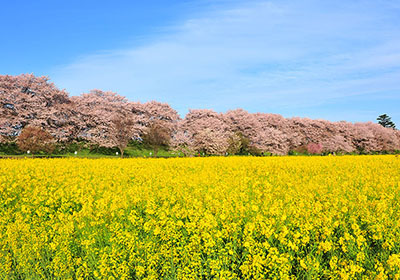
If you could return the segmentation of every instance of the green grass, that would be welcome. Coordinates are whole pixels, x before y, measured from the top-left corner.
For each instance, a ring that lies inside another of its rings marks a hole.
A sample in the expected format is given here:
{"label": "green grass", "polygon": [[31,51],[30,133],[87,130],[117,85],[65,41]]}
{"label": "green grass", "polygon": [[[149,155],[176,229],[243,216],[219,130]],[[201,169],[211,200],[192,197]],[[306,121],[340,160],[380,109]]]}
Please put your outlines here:
{"label": "green grass", "polygon": [[[67,146],[59,146],[55,153],[49,154],[42,153],[38,154],[35,154],[34,157],[68,157],[85,158],[117,158],[121,155],[116,155],[116,151],[120,151],[115,148],[105,148],[99,147],[91,149],[87,148],[83,148],[83,145],[75,144]],[[144,144],[132,142],[125,150],[124,154],[124,158],[137,157],[154,157],[154,150]],[[0,144],[0,158],[5,158],[9,157],[16,158],[32,157],[32,155],[28,155],[20,151],[15,143],[9,143],[7,144]],[[157,157],[184,157],[183,153],[169,150],[165,147],[161,147],[158,152]],[[309,154],[290,151],[288,155],[295,156],[300,156],[309,155]],[[395,151],[394,154],[400,154],[400,151]],[[79,151],[77,155],[74,154],[75,151]],[[270,154],[264,154],[264,156],[268,156]],[[343,154],[337,153],[338,156]],[[382,152],[378,154],[384,154]],[[248,155],[246,153],[242,155]],[[355,152],[350,154],[356,154]]]}
{"label": "green grass", "polygon": [[[118,156],[113,152],[103,153],[87,149],[80,149],[76,155],[74,152],[60,153],[46,154],[42,153],[36,154],[34,156],[26,154],[22,154],[19,152],[12,153],[8,152],[0,151],[0,157],[11,157],[15,158],[34,157],[65,157],[88,158],[115,158],[120,157],[120,152]],[[125,158],[132,157],[154,157],[154,150],[147,148],[134,146],[130,146],[125,149],[124,156]],[[157,157],[175,157],[179,156],[179,153],[171,151],[164,149],[159,149]]]}

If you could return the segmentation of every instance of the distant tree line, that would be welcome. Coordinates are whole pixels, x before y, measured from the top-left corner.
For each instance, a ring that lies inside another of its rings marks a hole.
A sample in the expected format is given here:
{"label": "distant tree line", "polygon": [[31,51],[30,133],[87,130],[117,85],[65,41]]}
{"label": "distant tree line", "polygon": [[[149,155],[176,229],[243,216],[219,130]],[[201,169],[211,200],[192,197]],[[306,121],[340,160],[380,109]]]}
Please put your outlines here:
{"label": "distant tree line", "polygon": [[210,155],[239,154],[274,154],[281,155],[297,152],[320,153],[330,153],[334,152],[351,153],[392,152],[400,149],[400,133],[387,115],[383,115],[378,118],[379,124],[368,122],[364,123],[334,122],[304,118],[285,118],[277,114],[257,113],[250,113],[242,109],[231,110],[225,113],[218,113],[212,110],[204,109],[191,110],[183,119],[167,104],[154,101],[143,103],[130,101],[115,93],[95,89],[77,96],[70,97],[66,91],[58,89],[47,77],[38,77],[28,74],[18,76],[0,75],[0,143],[16,143],[18,139],[30,139],[23,132],[28,129],[28,133],[40,134],[47,146],[51,143],[49,136],[59,145],[74,143],[82,141],[88,145],[119,148],[121,156],[130,141],[134,141],[146,143],[157,151],[160,146],[165,146],[188,155],[202,153]]}

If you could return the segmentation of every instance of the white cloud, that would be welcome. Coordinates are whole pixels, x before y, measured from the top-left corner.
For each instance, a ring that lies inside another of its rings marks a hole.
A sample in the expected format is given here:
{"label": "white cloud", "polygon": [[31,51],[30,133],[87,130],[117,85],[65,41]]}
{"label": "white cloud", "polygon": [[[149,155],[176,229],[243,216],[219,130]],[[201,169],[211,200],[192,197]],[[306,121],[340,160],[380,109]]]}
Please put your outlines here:
{"label": "white cloud", "polygon": [[170,103],[174,108],[184,114],[188,108],[212,108],[220,111],[240,107],[253,111],[278,111],[276,106],[289,107],[296,109],[306,106],[318,106],[336,99],[358,95],[400,91],[400,21],[395,12],[398,8],[390,2],[370,1],[344,2],[314,1],[286,1],[250,2],[245,1],[228,8],[209,11],[195,18],[190,18],[180,24],[169,29],[160,37],[151,39],[147,44],[129,49],[114,50],[82,57],[67,65],[56,68],[51,75],[58,86],[77,94],[93,88],[116,91],[132,100],[148,101],[153,99]]}

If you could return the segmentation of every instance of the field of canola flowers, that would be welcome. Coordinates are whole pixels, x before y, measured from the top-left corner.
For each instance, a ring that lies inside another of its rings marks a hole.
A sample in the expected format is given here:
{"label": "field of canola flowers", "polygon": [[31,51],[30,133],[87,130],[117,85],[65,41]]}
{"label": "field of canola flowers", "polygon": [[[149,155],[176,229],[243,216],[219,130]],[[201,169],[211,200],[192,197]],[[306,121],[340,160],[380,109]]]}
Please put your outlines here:
{"label": "field of canola flowers", "polygon": [[400,278],[400,158],[393,156],[340,156],[334,157],[279,157],[257,158],[252,157],[155,159],[29,159],[0,161],[0,279],[267,279],[396,279]]}

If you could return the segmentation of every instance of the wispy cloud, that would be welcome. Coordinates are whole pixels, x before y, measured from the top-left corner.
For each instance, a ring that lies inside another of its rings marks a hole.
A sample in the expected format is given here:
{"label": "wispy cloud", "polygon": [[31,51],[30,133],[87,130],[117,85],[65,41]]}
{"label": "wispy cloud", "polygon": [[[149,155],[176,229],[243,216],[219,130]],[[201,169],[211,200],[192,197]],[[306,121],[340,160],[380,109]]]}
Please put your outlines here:
{"label": "wispy cloud", "polygon": [[146,44],[128,49],[112,50],[82,57],[69,64],[56,68],[51,75],[56,84],[76,94],[96,88],[116,91],[132,100],[156,100],[168,102],[182,114],[189,108],[211,108],[220,111],[242,107],[250,111],[285,112],[290,109],[295,114],[302,114],[302,108],[320,108],[325,104],[345,100],[351,96],[391,95],[391,101],[400,102],[400,8],[395,1],[306,1],[278,1],[238,2],[205,12],[169,28],[162,35],[150,36]]}

